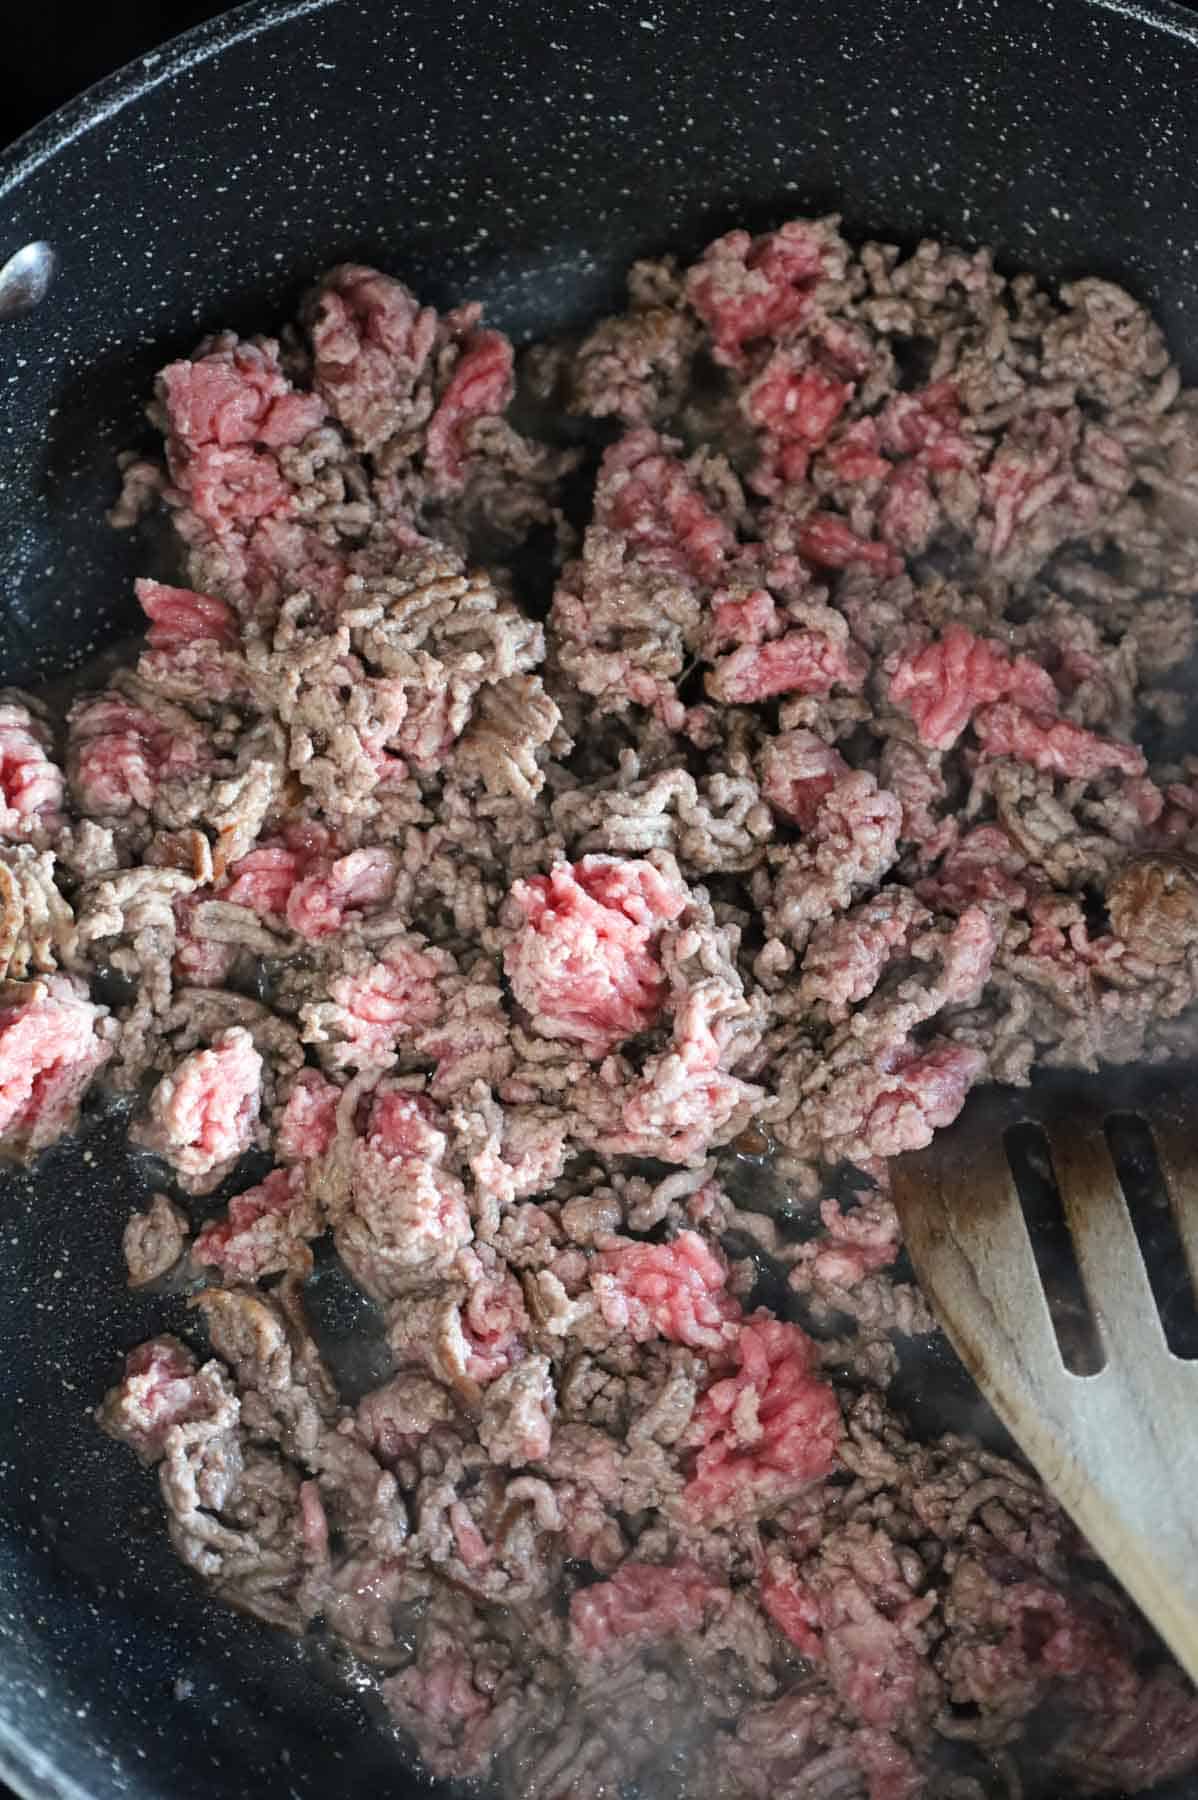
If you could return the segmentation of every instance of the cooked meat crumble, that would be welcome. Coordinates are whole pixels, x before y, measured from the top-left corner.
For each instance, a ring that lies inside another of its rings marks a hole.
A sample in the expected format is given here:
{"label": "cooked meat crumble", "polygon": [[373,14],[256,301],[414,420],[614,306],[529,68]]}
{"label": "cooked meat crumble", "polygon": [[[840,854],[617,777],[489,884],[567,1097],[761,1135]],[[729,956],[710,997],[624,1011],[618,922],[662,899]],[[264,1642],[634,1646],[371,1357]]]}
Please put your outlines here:
{"label": "cooked meat crumble", "polygon": [[[574,515],[583,452],[525,438],[506,414],[517,388],[512,346],[468,305],[440,316],[385,273],[345,265],[323,279],[283,342],[215,336],[158,377],[163,463],[129,462],[114,525],[160,505],[174,522],[180,585],[136,584],[148,625],[139,661],[72,705],[63,754],[33,701],[0,695],[0,1130],[30,1153],[66,1132],[93,1079],[133,1095],[132,1135],[163,1189],[128,1225],[131,1282],[182,1270],[199,1289],[195,1343],[161,1336],[133,1351],[99,1418],[158,1472],[173,1545],[219,1598],[300,1634],[318,1621],[379,1668],[383,1701],[433,1776],[483,1777],[520,1799],[617,1794],[914,1800],[1138,1790],[1198,1759],[1198,1702],[1035,1478],[965,1438],[917,1441],[888,1399],[897,1341],[935,1329],[920,1292],[901,1277],[886,1163],[953,1120],[976,1082],[1171,1054],[1198,990],[1198,763],[1168,749],[1192,649],[1198,413],[1151,318],[1109,282],[1005,280],[985,252],[847,244],[833,218],[720,238],[692,265],[638,264],[626,313],[526,359],[524,396],[597,453],[589,514]],[[365,1396],[339,1392],[304,1309],[315,1254],[332,1254],[379,1311],[390,1365]],[[517,553],[528,539],[559,559],[547,618],[528,610]],[[785,1305],[756,1304],[763,1266]]]}

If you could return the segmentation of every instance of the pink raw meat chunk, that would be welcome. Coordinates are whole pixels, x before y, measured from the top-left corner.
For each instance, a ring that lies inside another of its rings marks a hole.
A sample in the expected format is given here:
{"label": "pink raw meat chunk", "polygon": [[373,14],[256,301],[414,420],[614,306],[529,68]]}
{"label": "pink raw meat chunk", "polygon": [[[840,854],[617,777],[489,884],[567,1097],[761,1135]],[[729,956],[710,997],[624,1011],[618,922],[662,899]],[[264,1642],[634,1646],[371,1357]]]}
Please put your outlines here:
{"label": "pink raw meat chunk", "polygon": [[717,663],[704,681],[710,697],[728,704],[749,704],[792,692],[825,696],[836,686],[857,692],[863,685],[870,665],[861,651],[847,639],[839,641],[820,632],[796,631],[761,645],[745,645]]}
{"label": "pink raw meat chunk", "polygon": [[311,338],[314,356],[314,384],[335,417],[349,430],[357,447],[369,453],[378,450],[396,430],[397,412],[410,398],[417,380],[428,363],[437,336],[437,315],[431,307],[422,307],[402,283],[365,266],[346,264],[328,273],[312,302]]}
{"label": "pink raw meat chunk", "polygon": [[824,920],[816,926],[804,955],[799,993],[805,1005],[823,1005],[832,1020],[846,1017],[847,1009],[871,995],[892,956],[906,946],[918,921],[927,917],[907,888],[887,887],[843,916]]}
{"label": "pink raw meat chunk", "polygon": [[273,344],[237,343],[196,358],[167,365],[160,377],[171,435],[186,453],[209,443],[223,449],[255,442],[274,447],[296,444],[322,420],[324,409],[319,397],[295,393],[282,371]]}
{"label": "pink raw meat chunk", "polygon": [[905,1049],[894,1056],[886,1070],[881,1092],[874,1098],[860,1131],[875,1156],[886,1157],[927,1146],[936,1131],[953,1122],[961,1110],[967,1093],[985,1070],[985,1056],[973,1047],[935,1039],[924,1050]]}
{"label": "pink raw meat chunk", "polygon": [[853,532],[846,520],[831,512],[816,512],[809,517],[798,535],[798,547],[802,556],[818,567],[838,569],[860,564],[871,566],[884,576],[901,573],[902,560],[888,545],[863,539]]}
{"label": "pink raw meat chunk", "polygon": [[382,1683],[384,1701],[401,1727],[412,1734],[422,1762],[432,1776],[460,1779],[485,1773],[494,1748],[493,1699],[486,1670],[481,1687],[475,1684],[474,1667],[468,1651],[444,1651],[429,1656]]}
{"label": "pink raw meat chunk", "polygon": [[917,884],[916,891],[920,899],[935,909],[959,912],[981,900],[999,901],[1015,910],[1021,910],[1028,902],[1030,883],[1027,857],[1017,847],[1004,829],[996,824],[974,827],[945,856],[934,878]]}
{"label": "pink raw meat chunk", "polygon": [[321,859],[323,849],[328,840],[326,832],[313,833],[315,841],[308,843],[300,839],[261,843],[231,866],[218,892],[220,898],[251,909],[262,917],[281,923],[285,920],[288,899],[297,882]]}
{"label": "pink raw meat chunk", "polygon": [[330,983],[329,993],[338,1010],[336,1027],[344,1044],[334,1045],[333,1058],[338,1062],[390,1061],[399,1042],[440,1021],[444,1008],[437,982],[453,965],[443,952],[420,950],[418,943],[395,940],[387,946],[379,960],[363,973],[337,975]]}
{"label": "pink raw meat chunk", "polygon": [[170,728],[151,713],[110,692],[82,702],[73,709],[70,721],[71,782],[81,810],[95,817],[122,817],[134,808],[150,809],[160,783],[202,770],[208,757],[200,732],[184,734]]}
{"label": "pink raw meat chunk", "polygon": [[690,1513],[708,1520],[753,1515],[797,1493],[831,1470],[841,1430],[839,1407],[833,1388],[814,1372],[816,1347],[800,1328],[761,1311],[742,1323],[733,1351],[737,1372],[714,1382],[697,1404],[691,1430],[699,1447],[693,1476],[684,1493]]}
{"label": "pink raw meat chunk", "polygon": [[217,534],[251,526],[267,517],[287,514],[293,505],[293,493],[282,476],[273,457],[243,445],[227,451],[208,444],[194,451],[176,477],[176,492],[189,503],[197,519]]}
{"label": "pink raw meat chunk", "polygon": [[32,1154],[54,1142],[73,1126],[80,1101],[93,1078],[112,1053],[112,1045],[96,1032],[105,1011],[89,1002],[81,986],[68,976],[58,975],[25,986],[20,998],[0,1008],[0,1138],[8,1148]]}
{"label": "pink raw meat chunk", "polygon": [[935,472],[973,466],[978,458],[976,448],[960,433],[961,411],[958,393],[954,383],[945,380],[917,392],[892,395],[883,408],[878,421],[882,444],[896,455],[917,457],[921,466]]}
{"label": "pink raw meat chunk", "polygon": [[705,647],[708,654],[739,645],[758,645],[781,634],[782,626],[774,599],[767,589],[759,588],[746,593],[723,590],[713,596],[705,637]]}
{"label": "pink raw meat chunk", "polygon": [[819,1633],[820,1615],[817,1601],[798,1578],[788,1558],[772,1556],[762,1574],[759,1586],[760,1601],[763,1609],[786,1638],[798,1648],[802,1655],[812,1660],[822,1659],[823,1647]]}
{"label": "pink raw meat chunk", "polygon": [[813,447],[823,443],[852,393],[852,384],[834,379],[821,368],[806,362],[793,345],[773,354],[763,370],[745,392],[744,403],[748,417],[760,427],[780,437],[799,439]]}
{"label": "pink raw meat chunk", "polygon": [[131,1132],[131,1139],[164,1157],[176,1172],[181,1186],[193,1193],[204,1193],[216,1186],[252,1142],[259,1114],[262,1059],[248,1031],[236,1026],[220,1034],[209,1049],[195,1051],[184,1058],[173,1073],[160,1079],[151,1097],[147,1120]]}
{"label": "pink raw meat chunk", "polygon": [[691,1560],[665,1566],[628,1561],[608,1580],[581,1589],[572,1596],[570,1604],[571,1636],[575,1650],[595,1657],[622,1645],[631,1646],[700,1630],[708,1618],[723,1610],[731,1601],[731,1590]]}
{"label": "pink raw meat chunk", "polygon": [[603,1057],[619,1042],[648,1028],[659,1017],[667,986],[656,947],[662,927],[679,916],[686,904],[686,892],[647,861],[589,855],[576,864],[557,864],[548,875],[513,884],[512,897],[527,921],[505,950],[504,966],[515,997],[530,1015],[540,1035],[578,1042],[590,1057]]}
{"label": "pink raw meat chunk", "polygon": [[763,796],[774,810],[809,832],[814,826],[820,803],[849,768],[837,750],[812,731],[794,730],[769,739],[763,752],[761,789]]}
{"label": "pink raw meat chunk", "polygon": [[1090,780],[1107,771],[1118,771],[1131,776],[1143,775],[1147,761],[1137,746],[1101,736],[1070,721],[1008,702],[986,707],[974,718],[974,730],[988,757],[1009,756],[1028,763],[1042,771],[1071,779]]}
{"label": "pink raw meat chunk", "polygon": [[266,1275],[296,1267],[303,1269],[310,1263],[303,1250],[306,1240],[318,1235],[322,1227],[318,1206],[306,1190],[304,1169],[274,1170],[263,1182],[229,1201],[226,1220],[207,1223],[191,1247],[194,1263],[218,1267],[226,1279],[242,1282],[257,1281]]}
{"label": "pink raw meat chunk", "polygon": [[913,718],[922,741],[935,749],[949,749],[969,722],[977,708],[1009,696],[1021,705],[1049,713],[1056,710],[1059,695],[1049,673],[1023,654],[1012,659],[998,642],[978,637],[961,624],[950,624],[939,641],[902,655],[890,682],[889,699],[904,706]]}
{"label": "pink raw meat chunk", "polygon": [[[442,1163],[447,1141],[438,1110],[427,1097],[393,1087],[377,1090],[368,1115],[364,1137],[353,1144],[351,1178],[353,1216],[338,1223],[338,1242],[344,1256],[348,1248],[351,1271],[377,1288],[396,1278],[411,1287],[413,1271],[447,1270],[473,1235],[464,1187]],[[355,1245],[361,1233],[369,1267],[355,1266]]]}
{"label": "pink raw meat chunk", "polygon": [[649,1156],[678,1164],[701,1160],[709,1144],[728,1134],[731,1121],[738,1116],[746,1123],[761,1092],[721,1066],[736,1024],[729,1018],[725,997],[703,984],[686,995],[677,1008],[671,1042],[663,1052],[648,1059],[641,1077],[621,1102],[619,1128],[600,1140],[600,1147],[610,1154]]}
{"label": "pink raw meat chunk", "polygon": [[729,525],[710,509],[680,462],[656,433],[643,427],[628,433],[605,452],[595,493],[594,523],[626,536],[635,562],[672,572],[702,584],[713,585],[735,547],[735,537]]}
{"label": "pink raw meat chunk", "polygon": [[297,832],[276,843],[260,845],[232,866],[228,878],[219,891],[219,897],[251,908],[262,916],[285,924],[307,939],[316,940],[336,933],[349,917],[385,902],[393,892],[396,868],[395,852],[380,846],[352,852],[338,859],[329,855],[330,837],[317,827],[308,833]]}
{"label": "pink raw meat chunk", "polygon": [[853,485],[886,480],[892,472],[892,464],[879,453],[879,431],[877,421],[872,418],[863,418],[856,421],[837,434],[835,438],[826,448],[822,458],[822,467],[842,482]]}
{"label": "pink raw meat chunk", "polygon": [[277,1124],[275,1145],[280,1161],[287,1163],[309,1162],[325,1154],[331,1145],[336,1131],[336,1114],[342,1091],[315,1069],[304,1069],[297,1076]]}
{"label": "pink raw meat chunk", "polygon": [[196,1360],[187,1348],[174,1336],[160,1336],[138,1346],[126,1356],[122,1382],[107,1397],[100,1417],[108,1430],[130,1446],[146,1464],[158,1461],[165,1452],[165,1436],[172,1427],[200,1416],[208,1410],[208,1397],[198,1389]]}
{"label": "pink raw meat chunk", "polygon": [[810,308],[812,291],[824,275],[836,276],[843,268],[843,252],[826,227],[804,221],[790,221],[775,232],[753,239],[746,230],[734,230],[712,243],[687,274],[686,289],[689,304],[710,328],[716,361],[735,367],[742,365],[746,344],[776,336],[797,323]]}
{"label": "pink raw meat chunk", "polygon": [[168,586],[150,579],[138,579],[134,584],[137,597],[148,620],[147,641],[153,649],[173,649],[201,640],[214,640],[223,645],[234,645],[239,637],[236,616],[225,601],[187,589]]}
{"label": "pink raw meat chunk", "polygon": [[514,385],[512,373],[513,353],[509,340],[496,330],[479,331],[467,344],[439,404],[428,424],[425,441],[425,467],[441,492],[450,492],[462,485],[469,451],[469,429],[481,419],[501,415],[511,400]]}
{"label": "pink raw meat chunk", "polygon": [[740,1304],[727,1290],[728,1269],[697,1233],[683,1230],[673,1242],[665,1244],[632,1243],[600,1254],[590,1280],[605,1320],[616,1331],[628,1331],[637,1343],[659,1335],[701,1351],[722,1351],[736,1334],[731,1322],[740,1318]]}
{"label": "pink raw meat chunk", "polygon": [[265,516],[290,511],[294,496],[270,451],[299,443],[324,419],[324,403],[317,395],[298,394],[283,375],[274,344],[233,343],[196,358],[171,364],[159,375],[159,387],[168,420],[167,461],[176,489],[205,524],[218,533],[248,526]]}
{"label": "pink raw meat chunk", "polygon": [[224,601],[186,589],[166,586],[150,579],[135,582],[138,598],[148,619],[147,648],[138,662],[138,676],[167,696],[189,701],[214,703],[247,696],[249,690],[248,675],[237,649],[239,637],[236,615]]}
{"label": "pink raw meat chunk", "polygon": [[820,1203],[820,1218],[827,1235],[807,1240],[801,1247],[801,1261],[810,1267],[817,1279],[829,1281],[843,1288],[852,1288],[867,1275],[894,1262],[900,1247],[898,1220],[893,1208],[886,1200],[863,1198],[847,1215],[835,1199],[826,1199]]}
{"label": "pink raw meat chunk", "polygon": [[469,1348],[466,1369],[472,1379],[483,1384],[489,1383],[507,1370],[520,1352],[521,1338],[530,1325],[518,1279],[509,1273],[493,1274],[483,1272],[472,1284],[461,1313],[462,1331]]}
{"label": "pink raw meat chunk", "polygon": [[0,704],[0,837],[25,837],[33,830],[51,828],[58,823],[65,794],[61,771],[48,755],[49,734],[37,724],[27,707],[12,701]]}
{"label": "pink raw meat chunk", "polygon": [[410,1156],[436,1158],[443,1154],[446,1143],[442,1115],[432,1101],[422,1094],[414,1094],[403,1088],[384,1087],[377,1090],[371,1104],[366,1134],[368,1140],[387,1157]]}
{"label": "pink raw meat chunk", "polygon": [[348,915],[361,913],[389,899],[395,887],[396,861],[394,852],[381,846],[352,852],[333,862],[327,872],[303,877],[288,896],[285,916],[288,924],[307,939],[320,939],[339,930]]}
{"label": "pink raw meat chunk", "polygon": [[814,363],[794,344],[775,352],[741,400],[749,419],[763,430],[760,454],[748,484],[767,499],[805,479],[810,453],[822,445],[852,394],[853,383],[839,380]]}

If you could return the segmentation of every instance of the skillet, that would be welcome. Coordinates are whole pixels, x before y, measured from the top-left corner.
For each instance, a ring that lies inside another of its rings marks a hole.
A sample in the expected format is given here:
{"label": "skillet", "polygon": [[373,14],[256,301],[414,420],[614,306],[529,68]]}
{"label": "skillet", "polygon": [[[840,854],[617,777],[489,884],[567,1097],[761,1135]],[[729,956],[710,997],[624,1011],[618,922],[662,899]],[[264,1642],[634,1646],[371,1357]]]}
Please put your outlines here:
{"label": "skillet", "polygon": [[[840,209],[849,230],[912,242],[925,232],[996,245],[1001,264],[1053,275],[1093,272],[1121,280],[1158,312],[1190,381],[1198,379],[1198,28],[1177,8],[1095,0],[824,0],[817,6],[699,0],[428,0],[257,0],[116,74],[0,156],[0,257],[41,236],[58,249],[61,271],[41,307],[0,331],[0,680],[34,685],[61,676],[136,626],[130,578],[146,566],[146,550],[105,528],[116,450],[139,442],[152,372],[215,325],[257,330],[285,316],[309,278],[347,256],[377,261],[438,306],[477,295],[494,323],[521,338],[594,316],[616,301],[630,260],[669,247],[686,254],[732,223],[761,229],[795,213]],[[299,1800],[427,1792],[368,1721],[362,1697],[286,1638],[209,1606],[165,1544],[153,1480],[97,1432],[90,1415],[126,1347],[183,1321],[181,1302],[125,1295],[119,1230],[146,1187],[124,1152],[121,1118],[96,1112],[78,1138],[0,1181],[0,1773],[19,1794],[47,1800]],[[907,1359],[902,1395],[924,1428],[993,1427],[946,1350]],[[1198,1781],[1159,1791],[1162,1800],[1198,1796]]]}

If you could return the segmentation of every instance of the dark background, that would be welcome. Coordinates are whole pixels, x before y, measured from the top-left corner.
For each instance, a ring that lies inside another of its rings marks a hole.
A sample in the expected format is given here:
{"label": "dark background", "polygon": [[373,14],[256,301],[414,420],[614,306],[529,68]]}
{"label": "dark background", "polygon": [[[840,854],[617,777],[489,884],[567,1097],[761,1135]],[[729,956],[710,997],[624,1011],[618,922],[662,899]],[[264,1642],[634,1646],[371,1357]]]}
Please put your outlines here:
{"label": "dark background", "polygon": [[83,10],[75,0],[8,0],[0,45],[0,141],[9,142],[93,82],[186,29],[230,8],[213,0],[92,0]]}

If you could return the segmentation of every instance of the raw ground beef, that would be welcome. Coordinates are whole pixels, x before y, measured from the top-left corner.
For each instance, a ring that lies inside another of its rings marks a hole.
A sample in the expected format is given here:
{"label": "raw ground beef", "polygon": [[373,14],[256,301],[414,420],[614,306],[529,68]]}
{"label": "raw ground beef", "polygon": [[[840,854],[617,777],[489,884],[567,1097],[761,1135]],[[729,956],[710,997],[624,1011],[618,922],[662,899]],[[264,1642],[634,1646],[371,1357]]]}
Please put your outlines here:
{"label": "raw ground beef", "polygon": [[[128,1097],[146,1198],[124,1235],[132,1285],[184,1278],[197,1288],[200,1353],[165,1335],[132,1351],[100,1421],[156,1470],[175,1548],[218,1597],[295,1632],[319,1624],[380,1670],[383,1702],[432,1775],[484,1779],[515,1800],[600,1800],[622,1792],[705,1800],[1041,1800],[1142,1789],[1198,1758],[1198,1702],[1034,1477],[964,1437],[917,1441],[886,1399],[903,1341],[935,1326],[903,1272],[885,1161],[952,1121],[979,1080],[1026,1081],[1037,1062],[1091,1066],[1192,1048],[1198,973],[1198,768],[1183,734],[1193,622],[1198,415],[1150,318],[1109,282],[1006,280],[984,252],[848,244],[831,218],[720,238],[692,265],[638,263],[626,312],[522,360],[471,304],[440,315],[390,276],[353,264],[329,272],[280,340],[216,336],[162,372],[150,414],[165,437],[161,465],[129,460],[116,525],[164,507],[180,550],[173,582],[138,582],[147,635],[137,664],[78,694],[61,733],[27,695],[0,694],[0,1135],[23,1155],[63,1134],[97,1074]],[[334,1257],[379,1311],[367,1392],[340,1393],[303,1306],[314,1256]],[[522,436],[506,415],[514,395],[570,415],[568,452]],[[585,458],[594,477],[589,517],[566,520],[562,482]],[[525,541],[554,577],[545,618],[527,609]]]}

